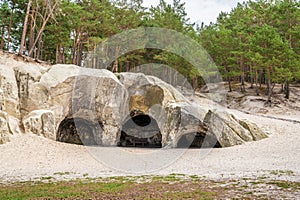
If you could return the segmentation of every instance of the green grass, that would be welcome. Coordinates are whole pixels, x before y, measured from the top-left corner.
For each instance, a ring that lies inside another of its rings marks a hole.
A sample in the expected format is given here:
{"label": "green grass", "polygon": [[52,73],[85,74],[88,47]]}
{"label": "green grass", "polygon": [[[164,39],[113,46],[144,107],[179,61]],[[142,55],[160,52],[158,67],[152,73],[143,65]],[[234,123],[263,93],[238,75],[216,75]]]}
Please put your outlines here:
{"label": "green grass", "polygon": [[281,181],[270,181],[272,182],[267,182],[267,184],[275,185],[281,188],[287,189],[291,188],[292,189],[299,190],[300,188],[300,183],[295,182]]}
{"label": "green grass", "polygon": [[282,175],[293,176],[294,174],[294,172],[290,170],[272,170],[270,173],[270,174],[275,175]]}
{"label": "green grass", "polygon": [[257,178],[260,180],[262,180],[270,178],[269,176],[261,176]]}
{"label": "green grass", "polygon": [[66,175],[70,175],[72,173],[70,172],[57,172],[52,175],[60,175],[61,176]]}
{"label": "green grass", "polygon": [[[254,194],[257,189],[270,190],[265,185],[274,185],[281,190],[274,188],[274,192],[280,191],[284,194],[289,193],[293,194],[300,189],[300,183],[296,182],[280,181],[273,181],[262,179],[257,180],[246,178],[247,182],[243,181],[240,182],[235,180],[219,181],[207,180],[201,179],[197,176],[188,176],[181,174],[171,174],[167,176],[155,176],[123,177],[119,176],[115,177],[93,179],[85,178],[87,179],[69,181],[53,182],[55,179],[49,176],[42,177],[38,182],[29,182],[5,184],[0,184],[0,199],[16,200],[31,199],[99,199],[130,199],[197,199],[227,199],[237,194],[246,199],[258,198],[259,197],[264,198],[267,196],[257,196]],[[280,194],[276,194],[272,197],[281,198]],[[66,173],[60,173],[56,175],[63,175]]]}
{"label": "green grass", "polygon": [[169,182],[177,182],[183,180],[177,176],[178,175],[172,174],[170,175],[169,175],[163,178],[164,181]]}
{"label": "green grass", "polygon": [[33,183],[29,182],[24,184],[18,184],[11,186],[0,186],[0,199],[15,199],[13,200],[22,199],[49,198],[84,198],[88,198],[92,194],[102,195],[103,194],[111,194],[116,192],[120,192],[124,189],[129,186],[122,183],[105,183],[101,182],[95,183],[84,183],[80,181],[75,182],[68,182],[46,183]]}
{"label": "green grass", "polygon": [[54,177],[48,176],[44,177],[41,177],[41,180],[50,180]]}
{"label": "green grass", "polygon": [[[218,193],[209,189],[203,189],[199,188],[200,184],[179,179],[178,176],[183,177],[181,174],[170,174],[172,175],[159,177],[160,176],[122,177],[113,177],[102,179],[95,179],[92,181],[88,179],[70,181],[54,182],[30,182],[18,183],[3,185],[0,184],[0,199],[16,200],[31,199],[95,199],[98,197],[105,199],[123,199],[132,198],[133,194],[136,199],[182,199],[186,198],[195,199],[214,199],[218,194]],[[146,183],[145,180],[151,180],[151,183]],[[140,183],[136,182],[141,179]],[[49,177],[45,177],[47,181]]]}
{"label": "green grass", "polygon": [[83,174],[83,177],[88,177],[88,175],[90,174],[87,173]]}

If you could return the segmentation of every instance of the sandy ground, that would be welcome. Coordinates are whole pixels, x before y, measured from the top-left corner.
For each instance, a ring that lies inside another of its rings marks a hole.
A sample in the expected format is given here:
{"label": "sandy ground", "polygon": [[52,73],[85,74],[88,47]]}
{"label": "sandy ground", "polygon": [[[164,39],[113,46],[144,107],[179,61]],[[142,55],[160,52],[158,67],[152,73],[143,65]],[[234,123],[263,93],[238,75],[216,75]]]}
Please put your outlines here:
{"label": "sandy ground", "polygon": [[[300,128],[300,123],[296,123],[247,114],[232,110],[231,112],[242,118],[246,118],[256,123],[264,130],[271,134],[269,138],[256,142],[247,143],[243,145],[221,149],[213,149],[204,157],[200,157],[201,151],[207,150],[189,149],[171,165],[149,174],[166,175],[173,173],[177,173],[191,175],[197,175],[209,179],[238,179],[247,177],[251,178],[266,177],[273,179],[296,181],[300,181],[300,136],[299,132]],[[137,175],[127,172],[122,172],[113,169],[98,161],[94,157],[84,146],[80,146],[61,143],[53,141],[34,135],[15,135],[9,143],[0,146],[0,182],[36,180],[47,177],[51,177],[56,180],[64,180],[91,177],[89,178],[127,175]],[[135,151],[138,153],[146,153],[150,149],[134,149],[122,149],[122,151]],[[168,152],[173,153],[180,150],[173,149]],[[108,151],[106,147],[102,147],[104,152]]]}

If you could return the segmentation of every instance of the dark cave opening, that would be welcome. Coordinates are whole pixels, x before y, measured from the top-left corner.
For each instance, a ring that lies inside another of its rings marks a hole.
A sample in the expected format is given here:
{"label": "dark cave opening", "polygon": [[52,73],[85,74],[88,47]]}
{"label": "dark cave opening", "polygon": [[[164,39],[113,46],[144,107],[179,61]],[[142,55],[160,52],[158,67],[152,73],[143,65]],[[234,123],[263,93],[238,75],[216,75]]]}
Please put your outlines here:
{"label": "dark cave opening", "polygon": [[95,133],[97,133],[100,131],[97,131],[99,124],[96,124],[84,119],[78,118],[65,118],[60,124],[58,130],[56,140],[61,142],[80,145],[94,145],[98,144],[96,142]]}
{"label": "dark cave opening", "polygon": [[134,147],[155,148],[161,148],[162,146],[162,136],[159,128],[157,123],[155,119],[148,115],[142,114],[141,114],[129,118],[123,125],[122,128],[120,139],[118,143],[118,146],[125,147]]}
{"label": "dark cave opening", "polygon": [[139,115],[131,118],[134,123],[138,126],[142,127],[149,126],[147,125],[151,124],[152,121],[150,120],[152,120],[150,116],[146,115]]}
{"label": "dark cave opening", "polygon": [[186,134],[180,137],[180,138],[177,143],[177,148],[220,148],[222,147],[215,136],[205,135],[207,134],[201,133],[189,133],[191,134]]}

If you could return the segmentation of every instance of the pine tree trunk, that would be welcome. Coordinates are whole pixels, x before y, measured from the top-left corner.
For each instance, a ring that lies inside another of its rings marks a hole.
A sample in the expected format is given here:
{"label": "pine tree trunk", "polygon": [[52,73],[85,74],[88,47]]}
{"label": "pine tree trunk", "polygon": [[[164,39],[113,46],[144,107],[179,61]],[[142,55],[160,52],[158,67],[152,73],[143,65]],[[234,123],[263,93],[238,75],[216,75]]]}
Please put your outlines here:
{"label": "pine tree trunk", "polygon": [[62,63],[65,64],[66,64],[66,60],[65,51],[65,47],[62,47]]}
{"label": "pine tree trunk", "polygon": [[[36,19],[36,12],[38,12],[38,8],[37,6],[35,11],[35,9],[32,5],[31,11],[32,13],[32,17],[30,19],[30,23],[29,21],[30,26],[29,35],[29,43],[28,48],[30,49],[34,48],[33,45],[34,45],[35,35]],[[29,56],[31,56],[30,54]]]}
{"label": "pine tree trunk", "polygon": [[259,92],[258,79],[258,72],[259,71],[255,70],[255,76],[256,74],[255,78],[256,90],[256,95],[259,96]]}
{"label": "pine tree trunk", "polygon": [[45,20],[43,21],[41,29],[40,29],[36,38],[32,47],[29,51],[29,55],[27,56],[31,56],[38,41],[41,36],[41,35],[43,32],[48,21],[49,21],[50,17],[52,17],[54,11],[58,3],[58,1],[56,0],[53,6],[50,11],[50,12]]}
{"label": "pine tree trunk", "polygon": [[56,48],[56,64],[59,64],[60,63],[59,52],[59,46],[57,43]]}
{"label": "pine tree trunk", "polygon": [[260,84],[259,88],[262,89],[263,77],[263,72],[264,71],[260,70],[260,79],[259,77],[260,81],[259,79],[259,86]]}
{"label": "pine tree trunk", "polygon": [[77,58],[76,57],[77,49],[78,43],[77,45],[79,30],[78,32],[77,30],[76,35],[74,39],[73,46],[72,51],[73,49],[72,56],[72,64],[76,65],[76,62]]}
{"label": "pine tree trunk", "polygon": [[82,58],[83,54],[84,44],[81,42],[80,42],[77,54],[77,58],[76,65],[81,66],[82,66]]}
{"label": "pine tree trunk", "polygon": [[3,50],[4,48],[4,43],[5,43],[4,39],[5,35],[4,36],[5,32],[5,27],[3,24],[2,28],[1,37],[0,46],[0,50]]}
{"label": "pine tree trunk", "polygon": [[270,79],[268,79],[267,86],[267,91],[268,99],[268,103],[271,103],[271,83]]}
{"label": "pine tree trunk", "polygon": [[93,49],[93,61],[92,68],[96,68],[96,62],[97,64],[96,57],[96,52],[97,46],[95,42]]}
{"label": "pine tree trunk", "polygon": [[289,80],[287,80],[285,86],[285,95],[286,93],[285,98],[288,99],[290,98],[290,87]]}
{"label": "pine tree trunk", "polygon": [[233,92],[232,91],[231,78],[229,76],[228,80],[229,88],[229,92]]}
{"label": "pine tree trunk", "polygon": [[246,90],[245,89],[245,78],[243,74],[241,77],[241,91],[243,94]]}
{"label": "pine tree trunk", "polygon": [[24,55],[26,42],[26,36],[28,25],[28,20],[31,6],[32,2],[32,0],[29,0],[28,2],[25,18],[23,28],[22,37],[21,39],[19,53],[20,55]]}
{"label": "pine tree trunk", "polygon": [[38,49],[38,56],[37,54],[38,57],[37,58],[41,60],[44,60],[42,58],[43,54],[44,42],[42,40],[39,42]]}
{"label": "pine tree trunk", "polygon": [[253,89],[254,87],[254,75],[253,71],[254,71],[252,67],[250,67],[251,76],[250,74],[251,87],[249,88]]}
{"label": "pine tree trunk", "polygon": [[10,45],[11,37],[11,33],[13,21],[14,9],[15,9],[13,4],[12,7],[10,18],[10,22],[8,30],[7,42],[7,46],[8,52],[10,49]]}
{"label": "pine tree trunk", "polygon": [[270,68],[268,68],[268,72],[266,73],[268,73],[267,88],[267,92],[268,98],[267,103],[271,103],[272,92],[271,83],[271,73]]}
{"label": "pine tree trunk", "polygon": [[38,43],[36,55],[36,59],[39,59],[41,54],[42,48],[42,36],[38,39]]}
{"label": "pine tree trunk", "polygon": [[242,56],[240,59],[240,65],[242,73],[241,78],[241,92],[245,92],[246,91],[245,88],[245,72],[244,59]]}

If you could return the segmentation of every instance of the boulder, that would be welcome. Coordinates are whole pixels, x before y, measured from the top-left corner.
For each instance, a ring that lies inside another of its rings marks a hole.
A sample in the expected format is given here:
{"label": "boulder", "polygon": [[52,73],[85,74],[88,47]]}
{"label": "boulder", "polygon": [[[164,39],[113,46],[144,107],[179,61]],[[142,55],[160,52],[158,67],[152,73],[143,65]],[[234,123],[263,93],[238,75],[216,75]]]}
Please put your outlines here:
{"label": "boulder", "polygon": [[216,110],[212,111],[210,110],[205,117],[204,122],[209,127],[206,134],[215,136],[222,147],[228,147],[242,144],[245,142],[255,141],[261,139],[266,138],[267,134],[262,131],[255,125],[251,123],[246,120],[242,120],[238,119],[233,115],[225,111]]}
{"label": "boulder", "polygon": [[268,135],[264,132],[255,124],[245,119],[241,120],[239,120],[239,124],[244,128],[249,131],[252,136],[254,141],[256,141],[264,139],[268,137]]}
{"label": "boulder", "polygon": [[54,114],[52,111],[46,110],[37,110],[32,112],[27,116],[23,119],[23,124],[25,129],[25,133],[40,135],[53,140],[56,140],[55,127]]}
{"label": "boulder", "polygon": [[162,137],[162,147],[176,147],[179,139],[185,134],[194,133],[205,130],[206,128],[202,121],[202,117],[205,111],[199,107],[195,107],[174,87],[155,77],[146,75],[139,73],[119,73],[121,83],[125,86],[128,92],[127,111],[128,115],[123,117],[128,118],[128,116],[134,117],[141,114],[148,115],[156,121],[160,130]]}
{"label": "boulder", "polygon": [[58,131],[61,122],[67,118],[71,118],[85,120],[89,121],[93,123],[96,121],[100,123],[102,131],[101,134],[102,139],[101,143],[104,145],[116,145],[119,139],[122,117],[124,112],[124,106],[127,99],[127,92],[125,88],[114,74],[107,70],[99,70],[83,68],[72,65],[55,65],[46,73],[42,77],[40,83],[42,85],[47,89],[49,95],[48,106],[54,113],[56,122],[55,126],[55,130]]}
{"label": "boulder", "polygon": [[19,126],[20,124],[20,120],[12,116],[5,112],[1,111],[0,112],[0,144],[2,144],[8,142],[11,135],[15,135],[23,133],[22,132]]}
{"label": "boulder", "polygon": [[21,123],[21,121],[17,118],[14,117],[10,115],[7,115],[7,118],[8,126],[10,134],[15,135],[20,134],[24,133],[23,132],[20,127]]}
{"label": "boulder", "polygon": [[187,102],[182,102],[174,103],[172,102],[166,106],[167,113],[166,122],[163,127],[163,140],[162,142],[164,146],[173,147],[177,147],[178,142],[183,135],[193,134],[205,132],[208,129],[201,119],[202,111],[204,110],[198,109]]}

